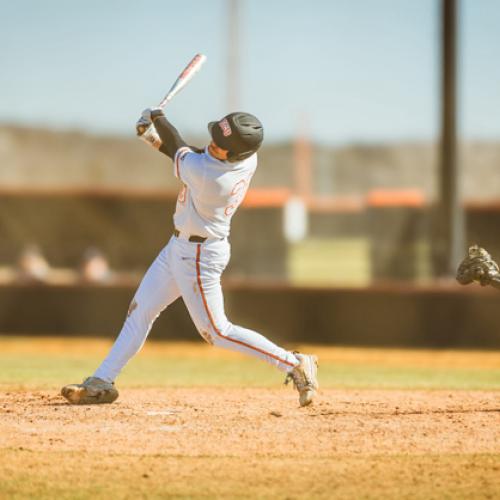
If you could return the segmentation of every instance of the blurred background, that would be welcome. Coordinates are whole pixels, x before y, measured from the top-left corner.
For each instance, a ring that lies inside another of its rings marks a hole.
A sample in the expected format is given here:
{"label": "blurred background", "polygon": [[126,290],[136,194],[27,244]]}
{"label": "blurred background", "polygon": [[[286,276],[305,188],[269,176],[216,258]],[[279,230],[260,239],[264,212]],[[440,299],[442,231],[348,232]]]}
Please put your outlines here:
{"label": "blurred background", "polygon": [[[227,311],[232,320],[282,341],[397,346],[456,347],[500,347],[499,293],[475,286],[459,287],[452,276],[468,245],[478,242],[500,259],[500,68],[498,64],[500,4],[494,0],[382,0],[377,2],[349,1],[242,0],[118,2],[74,2],[21,0],[1,3],[0,45],[0,333],[116,336],[141,276],[170,237],[179,184],[172,174],[170,161],[135,138],[134,125],[143,108],[157,104],[195,52],[209,57],[201,72],[168,106],[166,114],[191,143],[200,147],[208,142],[207,123],[235,110],[250,111],[263,121],[266,137],[250,192],[232,223],[232,260],[224,275]],[[152,334],[159,338],[198,338],[181,301],[177,301],[157,322]]]}

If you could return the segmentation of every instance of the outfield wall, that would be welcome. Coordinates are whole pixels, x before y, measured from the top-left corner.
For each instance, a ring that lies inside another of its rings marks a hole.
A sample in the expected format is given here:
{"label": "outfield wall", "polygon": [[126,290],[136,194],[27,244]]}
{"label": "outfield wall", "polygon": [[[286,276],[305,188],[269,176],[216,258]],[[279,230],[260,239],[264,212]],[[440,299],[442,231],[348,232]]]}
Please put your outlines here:
{"label": "outfield wall", "polygon": [[[0,266],[14,266],[26,245],[36,244],[54,268],[78,268],[86,249],[97,248],[105,255],[112,269],[144,272],[170,237],[173,230],[172,215],[175,209],[176,194],[162,190],[98,190],[92,189],[19,191],[0,188]],[[401,191],[373,191],[366,198],[323,199],[311,200],[308,207],[309,239],[342,239],[363,238],[369,242],[369,259],[372,283],[380,280],[417,281],[431,276],[431,236],[432,208],[417,190]],[[231,233],[232,257],[225,276],[276,279],[282,280],[288,278],[287,261],[290,248],[284,236],[284,207],[291,194],[285,189],[250,191],[235,217]],[[468,244],[477,243],[485,247],[495,256],[500,255],[500,204],[469,202],[466,207],[466,239]]]}
{"label": "outfield wall", "polygon": [[[321,289],[245,283],[226,282],[225,300],[228,316],[232,321],[257,330],[277,341],[296,343],[314,342],[344,345],[401,346],[449,348],[453,347],[500,348],[500,293],[492,289],[482,289],[474,285],[460,288],[454,286],[437,288],[395,287],[372,287],[360,289]],[[135,288],[131,283],[111,286],[42,286],[18,285],[0,286],[0,332],[12,334],[75,335],[100,335],[114,337],[120,328]],[[180,299],[166,310],[155,323],[152,334],[155,338],[191,340],[199,338]]]}
{"label": "outfield wall", "polygon": [[[55,191],[45,190],[3,192],[0,188],[0,265],[14,265],[26,245],[35,244],[40,248],[50,265],[56,268],[77,269],[87,248],[98,248],[106,257],[112,269],[145,271],[170,238],[174,230],[172,218],[175,208],[177,194],[161,191],[147,191],[75,190]],[[244,207],[236,214],[237,224],[233,225],[231,236],[232,260],[225,273],[237,276],[258,276],[283,280],[286,276],[287,245],[283,233],[283,211],[281,206],[256,202],[248,195]],[[270,192],[272,198],[279,198],[280,190]]]}

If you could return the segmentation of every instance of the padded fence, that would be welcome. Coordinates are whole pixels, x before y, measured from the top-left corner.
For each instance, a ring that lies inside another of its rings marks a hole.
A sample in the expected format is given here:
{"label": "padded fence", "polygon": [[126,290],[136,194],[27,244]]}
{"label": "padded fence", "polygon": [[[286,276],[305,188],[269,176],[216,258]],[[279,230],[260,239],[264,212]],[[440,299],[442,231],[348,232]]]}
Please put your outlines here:
{"label": "padded fence", "polygon": [[[448,348],[455,347],[500,348],[500,293],[495,290],[485,290],[477,287],[459,288],[372,287],[364,289],[317,289],[281,286],[253,286],[249,284],[232,284],[228,282],[225,286],[226,311],[230,320],[245,327],[252,328],[277,341],[291,343],[315,342],[342,345],[399,346]],[[109,286],[0,286],[0,331],[15,334],[82,335],[101,335],[114,337],[120,329],[135,289],[133,285]],[[155,338],[191,340],[199,339],[182,301],[178,300],[163,313],[154,325],[152,334]]]}

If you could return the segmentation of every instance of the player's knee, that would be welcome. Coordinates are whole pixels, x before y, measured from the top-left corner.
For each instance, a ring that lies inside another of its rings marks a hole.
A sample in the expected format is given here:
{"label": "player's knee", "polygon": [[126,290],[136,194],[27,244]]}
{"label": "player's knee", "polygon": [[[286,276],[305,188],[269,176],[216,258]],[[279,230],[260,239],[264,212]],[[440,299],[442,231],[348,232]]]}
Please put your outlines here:
{"label": "player's knee", "polygon": [[215,329],[217,334],[222,337],[227,337],[231,335],[231,332],[234,326],[226,317],[219,319],[214,326],[214,330]]}
{"label": "player's knee", "polygon": [[209,344],[211,345],[215,345],[216,343],[216,339],[214,335],[212,330],[203,328],[198,328],[198,332],[203,339]]}
{"label": "player's knee", "polygon": [[225,340],[230,339],[234,336],[235,331],[235,327],[234,326],[230,321],[226,320],[218,323],[216,331],[217,339],[221,340]]}
{"label": "player's knee", "polygon": [[149,306],[143,304],[139,304],[134,300],[131,304],[127,313],[127,321],[142,324],[148,325],[154,322],[161,312],[160,308],[153,305]]}
{"label": "player's knee", "polygon": [[197,325],[197,329],[199,333],[208,343],[216,345],[220,341],[231,337],[233,326],[228,320],[222,320],[213,323],[211,322],[206,325]]}

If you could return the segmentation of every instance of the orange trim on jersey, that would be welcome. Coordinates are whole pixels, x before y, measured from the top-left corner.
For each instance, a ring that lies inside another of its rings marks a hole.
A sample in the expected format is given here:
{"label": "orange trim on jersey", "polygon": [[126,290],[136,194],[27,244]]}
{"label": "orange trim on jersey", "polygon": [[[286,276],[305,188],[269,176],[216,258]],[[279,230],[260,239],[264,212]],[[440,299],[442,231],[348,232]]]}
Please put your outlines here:
{"label": "orange trim on jersey", "polygon": [[198,244],[197,247],[196,264],[197,280],[204,307],[207,314],[212,327],[216,334],[220,337],[232,342],[243,346],[261,353],[289,366],[294,367],[295,365],[263,350],[250,345],[238,340],[232,339],[228,337],[223,335],[216,325],[210,310],[205,296],[201,279],[200,265],[201,245],[202,244]]}

